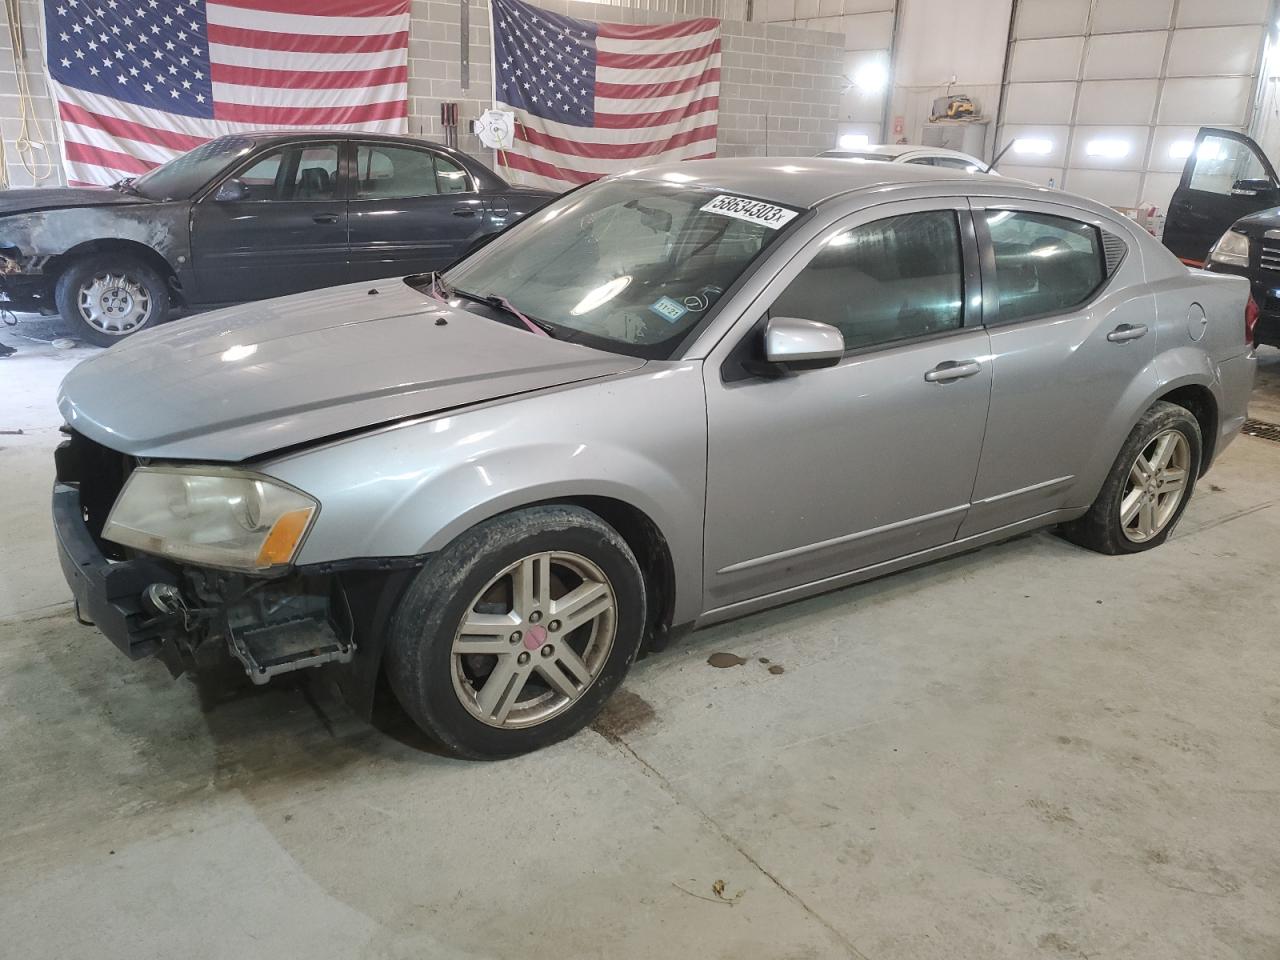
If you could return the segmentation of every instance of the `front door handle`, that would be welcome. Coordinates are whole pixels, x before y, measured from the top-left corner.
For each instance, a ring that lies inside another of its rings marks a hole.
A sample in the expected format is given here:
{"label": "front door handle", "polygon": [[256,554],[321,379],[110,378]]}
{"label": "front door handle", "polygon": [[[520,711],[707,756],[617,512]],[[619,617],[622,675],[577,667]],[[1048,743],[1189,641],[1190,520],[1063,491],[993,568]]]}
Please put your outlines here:
{"label": "front door handle", "polygon": [[461,207],[453,209],[453,215],[459,217],[472,217],[476,215],[478,211],[474,208],[470,207]]}
{"label": "front door handle", "polygon": [[329,214],[316,214],[313,218],[313,222],[320,224],[330,224],[337,223],[340,215],[328,213]]}
{"label": "front door handle", "polygon": [[976,360],[971,360],[961,361],[944,361],[931,370],[924,374],[924,379],[929,382],[947,382],[977,375],[981,370],[981,364]]}
{"label": "front door handle", "polygon": [[1107,335],[1107,340],[1111,342],[1120,343],[1138,339],[1145,335],[1148,331],[1148,327],[1143,324],[1130,324],[1126,323],[1120,325]]}

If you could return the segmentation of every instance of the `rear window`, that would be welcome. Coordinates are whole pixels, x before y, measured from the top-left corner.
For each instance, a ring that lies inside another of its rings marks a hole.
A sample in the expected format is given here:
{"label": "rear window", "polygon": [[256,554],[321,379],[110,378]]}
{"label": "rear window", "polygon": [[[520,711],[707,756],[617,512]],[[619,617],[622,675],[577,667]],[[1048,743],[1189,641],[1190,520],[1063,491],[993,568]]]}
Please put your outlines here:
{"label": "rear window", "polygon": [[1096,227],[1073,219],[1023,211],[993,210],[986,213],[986,221],[994,250],[996,279],[999,297],[998,322],[1002,324],[1062,312],[1085,302],[1100,288],[1106,277],[1106,260],[1100,231]]}

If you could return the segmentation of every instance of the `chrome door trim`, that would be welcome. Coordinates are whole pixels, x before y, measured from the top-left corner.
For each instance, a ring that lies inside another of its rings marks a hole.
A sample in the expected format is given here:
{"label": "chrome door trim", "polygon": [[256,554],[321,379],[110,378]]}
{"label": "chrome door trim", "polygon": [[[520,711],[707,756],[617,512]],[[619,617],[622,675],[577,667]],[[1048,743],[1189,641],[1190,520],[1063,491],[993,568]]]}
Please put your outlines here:
{"label": "chrome door trim", "polygon": [[731,564],[716,571],[717,575],[732,573],[799,556],[915,525],[939,519],[965,511],[969,508],[968,503],[942,510],[869,529],[793,548]]}
{"label": "chrome door trim", "polygon": [[1023,495],[1065,485],[1075,480],[1075,475],[1069,475],[1040,482],[1010,491],[973,501],[973,506],[979,506],[992,504]]}

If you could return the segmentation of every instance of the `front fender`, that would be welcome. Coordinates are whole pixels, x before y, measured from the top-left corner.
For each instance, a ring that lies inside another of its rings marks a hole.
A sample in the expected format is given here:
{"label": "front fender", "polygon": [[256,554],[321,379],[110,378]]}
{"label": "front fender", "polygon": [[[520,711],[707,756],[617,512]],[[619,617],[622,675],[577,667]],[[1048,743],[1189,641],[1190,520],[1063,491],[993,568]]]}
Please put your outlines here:
{"label": "front fender", "polygon": [[297,562],[320,563],[368,557],[410,556],[437,552],[465,530],[494,515],[538,502],[594,497],[612,498],[645,513],[668,543],[677,586],[676,623],[697,616],[701,602],[701,555],[705,488],[706,418],[698,364],[651,364],[629,375],[548,390],[451,414],[435,416],[293,454],[260,468],[318,497],[322,508]]}
{"label": "front fender", "polygon": [[174,272],[179,272],[189,258],[189,240],[184,203],[113,205],[82,208],[68,207],[45,210],[6,218],[6,226],[11,226],[18,237],[23,254],[57,258],[100,241],[122,241],[136,243],[149,248],[167,261]]}

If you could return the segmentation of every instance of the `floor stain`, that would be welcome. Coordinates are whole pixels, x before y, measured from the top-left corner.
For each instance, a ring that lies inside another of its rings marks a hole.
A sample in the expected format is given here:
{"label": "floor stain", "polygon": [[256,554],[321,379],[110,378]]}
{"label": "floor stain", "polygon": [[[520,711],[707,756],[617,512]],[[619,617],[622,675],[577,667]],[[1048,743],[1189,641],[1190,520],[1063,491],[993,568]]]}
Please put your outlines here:
{"label": "floor stain", "polygon": [[1050,932],[1040,937],[1037,942],[1040,948],[1046,950],[1054,950],[1064,953],[1080,954],[1079,948],[1070,940],[1058,932]]}
{"label": "floor stain", "polygon": [[606,703],[603,709],[592,725],[592,729],[611,741],[618,741],[652,723],[656,716],[654,709],[648,702],[635,693],[623,688],[615,692]]}
{"label": "floor stain", "polygon": [[722,652],[716,652],[709,656],[707,662],[711,666],[719,668],[728,668],[742,665],[746,663],[747,659],[730,653]]}
{"label": "floor stain", "polygon": [[768,673],[776,675],[784,673],[784,667],[779,664],[773,664],[768,667]]}
{"label": "floor stain", "polygon": [[1064,805],[1057,805],[1041,798],[1031,798],[1027,800],[1027,805],[1037,812],[1039,816],[1047,822],[1060,823],[1076,823],[1071,814],[1070,808]]}

